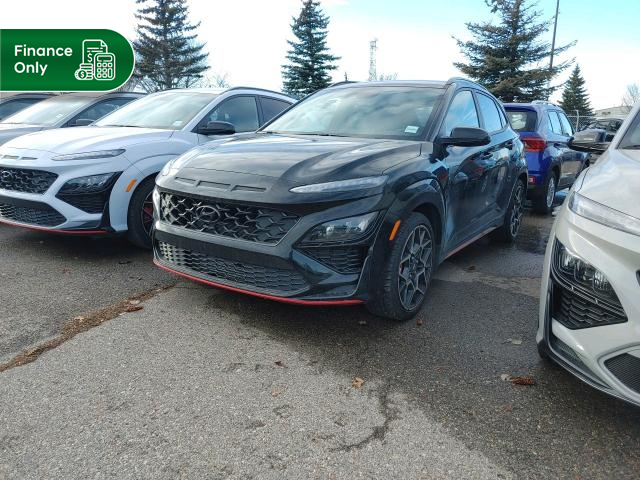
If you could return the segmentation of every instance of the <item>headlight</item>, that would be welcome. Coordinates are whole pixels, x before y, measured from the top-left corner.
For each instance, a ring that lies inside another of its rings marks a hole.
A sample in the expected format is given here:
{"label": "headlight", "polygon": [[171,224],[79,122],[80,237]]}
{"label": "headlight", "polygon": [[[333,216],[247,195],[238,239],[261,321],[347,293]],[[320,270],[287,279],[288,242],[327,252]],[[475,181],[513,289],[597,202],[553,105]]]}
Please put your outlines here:
{"label": "headlight", "polygon": [[375,177],[365,177],[347,180],[307,185],[292,188],[290,191],[296,193],[340,192],[365,189],[380,186],[386,182],[387,178],[386,176],[377,176]]}
{"label": "headlight", "polygon": [[112,180],[120,173],[107,173],[105,174],[85,176],[69,180],[62,186],[59,192],[61,194],[83,194],[99,192],[111,186]]}
{"label": "headlight", "polygon": [[97,159],[114,157],[120,155],[125,152],[125,149],[116,149],[112,150],[107,150],[81,153],[60,155],[54,157],[51,159],[57,161],[76,160],[80,160]]}
{"label": "headlight", "polygon": [[202,150],[199,148],[194,148],[166,163],[163,168],[160,172],[160,176],[166,176],[170,174],[174,174],[187,162],[201,153]]}
{"label": "headlight", "polygon": [[619,301],[610,283],[605,274],[593,266],[565,247],[561,242],[556,240],[555,249],[556,261],[556,265],[559,270],[560,275],[571,284],[577,284],[618,304]]}
{"label": "headlight", "polygon": [[573,192],[569,200],[569,207],[571,211],[583,217],[611,228],[635,235],[640,236],[640,219],[626,214],[589,199],[577,192]]}
{"label": "headlight", "polygon": [[302,243],[306,244],[311,243],[338,242],[343,242],[358,239],[366,234],[377,216],[377,211],[363,215],[334,220],[324,223],[313,228],[304,238]]}

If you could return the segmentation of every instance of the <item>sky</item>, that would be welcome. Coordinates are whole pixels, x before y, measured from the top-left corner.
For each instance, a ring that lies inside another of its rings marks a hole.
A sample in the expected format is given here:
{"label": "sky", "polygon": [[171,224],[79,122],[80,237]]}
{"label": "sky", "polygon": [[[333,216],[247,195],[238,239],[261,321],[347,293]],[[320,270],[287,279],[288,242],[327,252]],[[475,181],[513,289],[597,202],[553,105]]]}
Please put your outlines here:
{"label": "sky", "polygon": [[[452,62],[464,60],[452,36],[464,39],[470,38],[464,23],[489,19],[491,15],[483,0],[321,0],[322,8],[330,18],[328,43],[332,53],[341,57],[334,75],[336,81],[344,79],[345,72],[350,80],[367,80],[369,68],[369,41],[378,39],[377,73],[397,74],[398,79],[420,79],[443,80],[460,74]],[[292,38],[290,26],[293,17],[299,13],[302,0],[188,0],[191,21],[200,22],[199,39],[206,44],[212,75],[226,75],[232,85],[254,86],[279,90],[282,86],[281,69],[288,47],[286,40]],[[599,109],[619,105],[627,85],[640,82],[640,0],[561,0],[558,24],[557,46],[576,40],[577,44],[559,59],[575,59],[582,69],[593,108]],[[135,0],[22,0],[1,2],[0,28],[109,28],[132,40],[135,36]],[[538,0],[538,8],[549,20],[554,16],[556,0]],[[568,70],[556,82],[561,83],[569,75]],[[561,89],[552,99],[559,99]]]}

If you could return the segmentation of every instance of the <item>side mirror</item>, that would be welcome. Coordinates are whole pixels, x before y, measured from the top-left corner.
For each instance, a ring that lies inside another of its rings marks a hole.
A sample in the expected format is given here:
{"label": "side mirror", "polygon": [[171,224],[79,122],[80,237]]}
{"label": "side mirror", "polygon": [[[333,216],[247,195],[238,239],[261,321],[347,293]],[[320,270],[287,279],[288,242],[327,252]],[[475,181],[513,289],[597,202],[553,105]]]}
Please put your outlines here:
{"label": "side mirror", "polygon": [[211,121],[206,124],[206,126],[202,126],[198,128],[197,133],[204,135],[213,135],[232,134],[236,133],[235,127],[232,123],[221,121]]}
{"label": "side mirror", "polygon": [[95,121],[94,120],[85,118],[79,118],[72,123],[71,126],[86,126],[91,124]]}
{"label": "side mirror", "polygon": [[450,135],[445,137],[439,137],[437,141],[444,146],[458,146],[467,147],[488,145],[491,141],[490,135],[484,129],[471,127],[457,127],[452,130]]}
{"label": "side mirror", "polygon": [[592,153],[603,153],[608,147],[611,140],[608,136],[606,130],[596,129],[589,129],[577,132],[569,139],[568,144],[569,148],[578,151]]}

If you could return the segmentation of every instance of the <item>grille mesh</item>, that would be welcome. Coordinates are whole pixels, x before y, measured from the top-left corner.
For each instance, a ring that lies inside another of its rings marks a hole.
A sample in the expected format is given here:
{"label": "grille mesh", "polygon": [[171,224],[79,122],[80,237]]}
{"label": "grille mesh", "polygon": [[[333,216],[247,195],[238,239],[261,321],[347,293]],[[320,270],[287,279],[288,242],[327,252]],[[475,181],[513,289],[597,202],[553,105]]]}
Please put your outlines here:
{"label": "grille mesh", "polygon": [[605,361],[605,365],[609,371],[621,381],[625,385],[629,388],[639,393],[640,393],[640,358],[634,356],[627,353],[625,353],[609,359]]}
{"label": "grille mesh", "polygon": [[562,286],[558,283],[554,281],[553,298],[553,317],[567,328],[573,329],[577,329],[622,323],[627,321],[627,317],[621,312],[607,306],[601,302],[596,303],[594,298],[570,290]]}
{"label": "grille mesh", "polygon": [[0,203],[0,217],[9,220],[21,223],[34,225],[51,227],[62,224],[66,221],[65,217],[55,210],[47,205],[42,204],[42,206],[37,208],[22,207],[4,203]]}
{"label": "grille mesh", "polygon": [[39,170],[25,169],[19,169],[4,167],[0,167],[0,189],[29,193],[42,194],[46,192],[56,179],[58,175],[54,173]]}
{"label": "grille mesh", "polygon": [[361,246],[351,246],[347,247],[332,247],[306,248],[301,251],[328,267],[342,274],[350,274],[359,273],[362,268],[366,253],[365,248]]}
{"label": "grille mesh", "polygon": [[180,248],[165,242],[159,241],[156,245],[156,252],[162,261],[223,281],[220,283],[229,283],[229,282],[254,289],[285,294],[289,294],[303,290],[307,287],[307,283],[301,275],[296,271],[259,266],[220,258],[197,252]]}
{"label": "grille mesh", "polygon": [[204,200],[163,192],[161,196],[160,209],[160,219],[172,225],[206,233],[250,241],[271,244],[277,244],[296,223],[300,217],[282,211],[254,206],[218,202],[210,200]]}

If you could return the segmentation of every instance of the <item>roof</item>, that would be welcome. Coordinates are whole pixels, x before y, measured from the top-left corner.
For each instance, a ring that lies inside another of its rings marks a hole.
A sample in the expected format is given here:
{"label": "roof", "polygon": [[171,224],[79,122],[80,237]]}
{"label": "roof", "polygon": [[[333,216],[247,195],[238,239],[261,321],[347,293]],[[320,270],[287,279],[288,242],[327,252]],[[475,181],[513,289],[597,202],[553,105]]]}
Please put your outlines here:
{"label": "roof", "polygon": [[356,87],[371,86],[392,86],[421,87],[444,88],[455,83],[456,84],[462,86],[466,86],[482,90],[487,91],[482,85],[465,78],[457,77],[453,77],[445,81],[433,80],[399,80],[377,81],[355,82],[351,81],[339,82],[333,85],[329,88],[342,88],[350,86]]}

